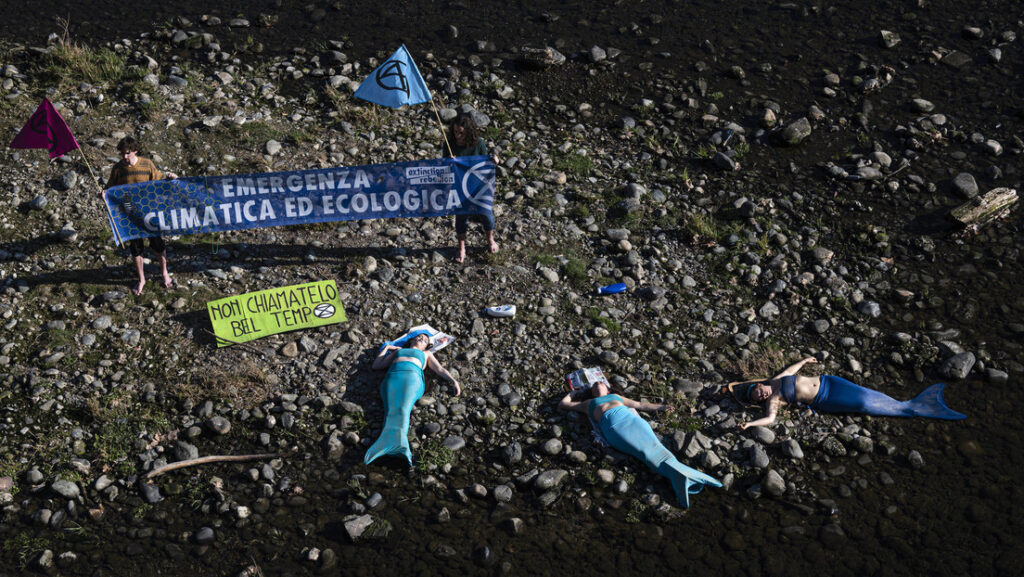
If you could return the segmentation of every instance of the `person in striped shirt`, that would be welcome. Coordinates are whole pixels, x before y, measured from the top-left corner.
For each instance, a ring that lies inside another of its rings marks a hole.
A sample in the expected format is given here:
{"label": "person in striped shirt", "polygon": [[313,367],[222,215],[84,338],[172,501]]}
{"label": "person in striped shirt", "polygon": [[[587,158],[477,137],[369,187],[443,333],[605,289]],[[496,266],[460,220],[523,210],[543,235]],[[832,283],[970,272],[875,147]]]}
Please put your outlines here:
{"label": "person in striped shirt", "polygon": [[[162,173],[150,159],[138,156],[139,144],[133,136],[126,136],[119,141],[117,149],[122,159],[113,165],[105,189],[115,186],[164,179],[175,179],[179,177],[173,172]],[[138,276],[138,282],[131,292],[137,296],[141,294],[146,283],[143,257],[144,239],[133,239],[128,243]],[[150,238],[150,247],[156,253],[161,270],[163,286],[169,288],[174,284],[167,268],[166,245],[162,237],[158,236]],[[104,190],[99,195],[104,196]]]}

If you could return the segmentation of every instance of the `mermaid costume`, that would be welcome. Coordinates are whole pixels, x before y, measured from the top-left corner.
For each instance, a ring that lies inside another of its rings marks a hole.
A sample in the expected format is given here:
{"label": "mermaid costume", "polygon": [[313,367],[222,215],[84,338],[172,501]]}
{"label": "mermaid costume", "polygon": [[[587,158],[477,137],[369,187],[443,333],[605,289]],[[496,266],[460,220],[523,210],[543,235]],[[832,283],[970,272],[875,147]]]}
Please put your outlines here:
{"label": "mermaid costume", "polygon": [[683,464],[661,443],[648,423],[633,410],[623,405],[614,407],[603,413],[599,422],[594,421],[593,410],[600,405],[613,401],[623,402],[622,397],[611,393],[591,400],[587,408],[587,415],[595,429],[599,430],[605,440],[614,448],[644,461],[649,468],[665,477],[670,481],[677,498],[682,506],[689,507],[689,496],[700,492],[705,484],[718,487],[722,486],[721,482],[708,475]]}
{"label": "mermaid costume", "polygon": [[[863,387],[837,376],[821,375],[819,389],[814,399],[808,406],[815,411],[831,413],[860,413],[876,416],[921,417],[950,420],[966,419],[966,415],[954,411],[945,404],[943,395],[945,384],[936,384],[927,388],[914,398],[907,401],[898,401],[881,392]],[[788,403],[797,403],[795,387],[796,376],[785,376],[780,379],[780,396]]]}
{"label": "mermaid costume", "polygon": [[408,440],[408,433],[411,411],[414,404],[425,392],[425,381],[423,369],[427,358],[423,350],[408,348],[402,348],[397,351],[396,357],[412,357],[419,360],[421,364],[411,361],[396,361],[391,364],[381,385],[380,393],[387,411],[384,426],[380,435],[367,451],[364,457],[364,463],[368,464],[383,455],[404,456],[412,467],[412,456]]}

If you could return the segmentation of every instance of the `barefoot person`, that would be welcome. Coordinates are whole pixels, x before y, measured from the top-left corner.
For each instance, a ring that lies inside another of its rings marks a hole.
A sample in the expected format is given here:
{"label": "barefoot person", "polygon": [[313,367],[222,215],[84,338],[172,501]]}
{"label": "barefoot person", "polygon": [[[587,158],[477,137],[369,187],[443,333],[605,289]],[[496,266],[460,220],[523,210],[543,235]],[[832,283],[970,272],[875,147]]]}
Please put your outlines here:
{"label": "barefoot person", "polygon": [[593,426],[601,435],[606,442],[616,449],[644,461],[650,469],[662,475],[670,481],[676,496],[681,505],[689,507],[689,495],[699,493],[705,484],[720,487],[721,483],[712,477],[683,464],[660,442],[649,424],[634,411],[669,411],[669,406],[637,401],[612,393],[607,385],[600,383],[579,395],[588,397],[573,401],[573,393],[567,394],[559,403],[560,409],[585,413]]}
{"label": "barefoot person", "polygon": [[[447,150],[450,157],[473,156],[488,155],[485,140],[477,135],[477,128],[470,114],[461,114],[452,121],[448,142],[451,148]],[[457,249],[456,262],[463,263],[466,257],[466,239],[470,215],[456,215],[455,220],[455,227],[457,239]],[[475,215],[471,217],[482,224],[486,233],[490,252],[497,253],[499,249],[494,237],[495,222],[492,212],[484,215]],[[497,165],[497,158],[493,160]]]}
{"label": "barefoot person", "polygon": [[430,345],[430,337],[425,331],[411,333],[405,342],[405,348],[394,345],[384,346],[372,365],[375,370],[389,368],[381,385],[380,393],[387,411],[383,430],[378,438],[367,451],[363,461],[367,465],[382,455],[404,456],[412,467],[412,456],[408,440],[408,431],[413,404],[422,396],[425,390],[424,367],[428,368],[451,382],[456,397],[461,393],[460,385],[440,363],[432,352],[426,350]]}
{"label": "barefoot person", "polygon": [[804,377],[797,374],[804,365],[818,363],[814,357],[808,357],[788,367],[771,379],[760,379],[727,383],[726,388],[743,404],[765,404],[767,414],[762,418],[740,424],[739,429],[745,429],[755,426],[768,426],[775,422],[780,405],[801,403],[816,411],[832,413],[861,413],[877,416],[922,417],[951,420],[965,419],[966,415],[953,411],[945,404],[942,393],[945,384],[931,385],[913,399],[906,401],[898,401],[881,392],[865,388],[837,376]]}
{"label": "barefoot person", "polygon": [[[162,173],[151,160],[138,156],[139,146],[135,138],[127,135],[116,145],[122,160],[113,165],[105,189],[120,185],[132,184],[154,180],[179,178],[173,172]],[[138,282],[131,292],[137,296],[141,294],[146,283],[143,257],[144,239],[134,239],[129,241],[129,248],[137,270]],[[157,236],[150,239],[150,247],[156,253],[161,270],[163,286],[167,288],[172,287],[172,280],[167,268],[166,245],[162,237]],[[101,190],[100,197],[104,196],[105,192]]]}

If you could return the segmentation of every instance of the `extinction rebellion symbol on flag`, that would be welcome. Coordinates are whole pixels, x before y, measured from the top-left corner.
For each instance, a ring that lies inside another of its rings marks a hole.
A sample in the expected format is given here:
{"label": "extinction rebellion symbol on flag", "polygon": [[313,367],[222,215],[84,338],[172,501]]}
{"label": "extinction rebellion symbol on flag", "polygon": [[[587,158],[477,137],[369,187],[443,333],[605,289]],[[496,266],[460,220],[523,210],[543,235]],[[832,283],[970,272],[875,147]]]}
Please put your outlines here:
{"label": "extinction rebellion symbol on flag", "polygon": [[399,90],[408,95],[409,91],[408,81],[402,68],[405,63],[395,60],[389,60],[379,67],[376,72],[376,82],[382,89],[389,90]]}
{"label": "extinction rebellion symbol on flag", "polygon": [[377,104],[393,108],[399,108],[429,102],[432,98],[429,90],[413,59],[404,45],[403,45],[371,73],[360,85],[353,96]]}

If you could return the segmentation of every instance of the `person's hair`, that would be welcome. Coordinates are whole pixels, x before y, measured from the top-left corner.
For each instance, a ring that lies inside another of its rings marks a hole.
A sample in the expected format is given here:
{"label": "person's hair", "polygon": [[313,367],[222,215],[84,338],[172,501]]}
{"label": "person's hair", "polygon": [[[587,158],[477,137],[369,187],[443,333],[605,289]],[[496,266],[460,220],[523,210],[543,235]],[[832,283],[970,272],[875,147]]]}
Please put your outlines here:
{"label": "person's hair", "polygon": [[[597,398],[596,393],[596,384],[586,389],[578,389],[570,392],[570,399],[574,401],[583,401],[595,398]],[[612,386],[608,383],[609,394],[616,393]]]}
{"label": "person's hair", "polygon": [[478,138],[477,127],[475,122],[470,114],[466,113],[467,114],[461,114],[454,119],[451,124],[451,140],[455,143],[455,135],[454,130],[456,126],[463,128],[466,132],[466,141],[475,143]]}
{"label": "person's hair", "polygon": [[117,145],[117,150],[122,153],[133,151],[138,153],[139,147],[138,141],[134,137],[130,136],[126,136],[120,140]]}
{"label": "person's hair", "polygon": [[751,398],[751,394],[754,388],[763,384],[767,384],[767,380],[753,382],[733,388],[732,391],[734,396],[741,404],[749,406],[756,406],[765,401],[759,402],[755,401]]}

